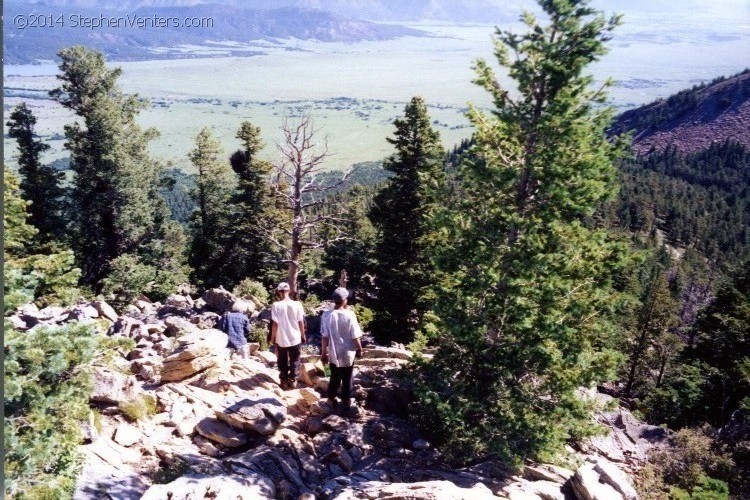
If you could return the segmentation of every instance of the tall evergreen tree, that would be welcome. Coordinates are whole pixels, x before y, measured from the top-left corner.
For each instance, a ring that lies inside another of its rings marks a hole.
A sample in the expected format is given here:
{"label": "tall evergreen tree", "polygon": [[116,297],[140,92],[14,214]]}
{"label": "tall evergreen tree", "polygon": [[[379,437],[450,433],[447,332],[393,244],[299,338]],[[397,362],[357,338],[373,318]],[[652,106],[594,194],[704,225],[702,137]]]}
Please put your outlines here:
{"label": "tall evergreen tree", "polygon": [[665,271],[660,268],[655,268],[651,279],[644,292],[641,302],[641,307],[637,315],[637,324],[631,340],[627,376],[625,380],[625,392],[628,396],[632,395],[634,390],[651,382],[651,373],[655,368],[658,372],[656,385],[660,385],[666,365],[679,341],[672,331],[677,325],[678,303],[671,296]]}
{"label": "tall evergreen tree", "polygon": [[42,163],[41,154],[49,149],[49,145],[37,138],[35,128],[37,120],[32,111],[24,102],[14,108],[7,123],[9,136],[17,140],[19,155],[18,160],[20,173],[22,177],[20,187],[23,198],[31,202],[29,209],[29,222],[40,231],[36,237],[40,243],[48,243],[61,240],[65,237],[66,233],[63,210],[64,198],[64,190],[61,184],[64,178],[64,173]]}
{"label": "tall evergreen tree", "polygon": [[50,92],[52,96],[65,107],[75,112],[81,121],[64,126],[67,139],[66,148],[71,152],[71,167],[75,175],[72,192],[74,232],[73,244],[77,260],[83,271],[83,281],[99,289],[110,272],[115,259],[128,255],[154,270],[164,256],[158,250],[165,247],[158,241],[166,230],[164,226],[168,220],[168,210],[159,193],[161,166],[148,156],[147,143],[159,134],[155,129],[142,130],[135,121],[137,114],[148,105],[137,96],[123,94],[116,82],[122,72],[121,68],[108,69],[102,54],[79,45],[59,51],[62,86]]}
{"label": "tall evergreen tree", "polygon": [[257,280],[262,279],[266,269],[274,264],[274,250],[268,236],[277,219],[277,212],[275,208],[275,199],[271,186],[272,163],[259,159],[259,153],[265,147],[260,135],[260,128],[246,121],[241,124],[236,136],[242,143],[242,148],[234,153],[230,160],[232,168],[238,177],[238,187],[231,199],[232,215],[232,225],[230,229],[231,258],[224,272],[228,284],[235,284],[246,278]]}
{"label": "tall evergreen tree", "polygon": [[734,411],[740,407],[750,411],[750,262],[739,269],[734,279],[722,285],[714,301],[705,309],[696,322],[697,339],[695,347],[687,352],[687,361],[699,362],[707,381],[707,390],[705,394],[706,412],[702,417],[717,426],[726,424]]}
{"label": "tall evergreen tree", "polygon": [[393,340],[401,342],[411,342],[426,310],[430,307],[421,297],[434,281],[434,273],[428,253],[428,235],[430,231],[430,217],[440,204],[445,177],[443,166],[444,153],[438,133],[431,127],[426,105],[422,98],[414,97],[406,107],[404,117],[395,120],[396,133],[388,141],[396,147],[396,153],[384,163],[384,168],[394,174],[373,200],[370,218],[378,234],[374,254],[378,299],[374,306],[375,318],[371,326],[377,340],[384,343]]}
{"label": "tall evergreen tree", "polygon": [[443,444],[447,455],[455,460],[492,455],[514,462],[525,457],[548,458],[568,440],[594,431],[589,414],[595,402],[578,394],[578,389],[612,377],[622,357],[608,346],[615,328],[610,313],[618,302],[612,288],[613,274],[626,261],[627,245],[613,240],[606,232],[583,225],[598,205],[615,194],[617,145],[607,141],[604,133],[613,112],[602,106],[604,94],[591,90],[592,78],[583,74],[585,67],[605,54],[605,42],[619,18],[608,19],[588,6],[586,0],[539,0],[548,24],[542,24],[529,12],[522,17],[529,31],[518,34],[496,30],[495,56],[518,86],[517,98],[497,81],[488,62],[477,61],[477,83],[491,93],[496,108],[489,115],[472,106],[468,115],[476,128],[473,158],[460,167],[462,197],[457,209],[440,216],[446,224],[439,232],[450,245],[440,257],[442,273],[437,310],[447,334],[437,354],[415,377],[419,401],[416,410],[418,422]]}
{"label": "tall evergreen tree", "polygon": [[229,255],[229,203],[233,190],[233,175],[229,164],[220,160],[222,149],[219,141],[212,136],[210,129],[204,127],[196,138],[196,147],[188,156],[199,174],[192,195],[197,206],[190,223],[191,243],[189,262],[193,269],[195,278],[199,285],[206,287],[222,285],[223,277],[221,271]]}

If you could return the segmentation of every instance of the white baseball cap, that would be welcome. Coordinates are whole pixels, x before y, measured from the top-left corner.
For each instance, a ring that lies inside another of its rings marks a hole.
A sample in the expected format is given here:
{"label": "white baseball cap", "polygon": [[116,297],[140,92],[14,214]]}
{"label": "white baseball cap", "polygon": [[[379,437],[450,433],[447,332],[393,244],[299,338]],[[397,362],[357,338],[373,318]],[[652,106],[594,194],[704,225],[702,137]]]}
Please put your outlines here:
{"label": "white baseball cap", "polygon": [[286,282],[280,282],[276,289],[278,291],[290,291],[290,287],[288,283]]}

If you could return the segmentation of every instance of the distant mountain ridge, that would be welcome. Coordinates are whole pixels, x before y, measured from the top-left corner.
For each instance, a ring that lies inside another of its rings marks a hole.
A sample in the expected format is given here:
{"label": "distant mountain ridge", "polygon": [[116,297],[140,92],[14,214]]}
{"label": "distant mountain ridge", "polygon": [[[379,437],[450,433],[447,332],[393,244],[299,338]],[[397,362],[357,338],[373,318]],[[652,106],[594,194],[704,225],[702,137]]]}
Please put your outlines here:
{"label": "distant mountain ridge", "polygon": [[498,23],[504,21],[517,19],[521,11],[519,5],[510,5],[499,0],[309,0],[124,0],[120,1],[114,0],[43,0],[47,5],[82,8],[96,8],[110,10],[134,10],[138,8],[171,7],[183,7],[204,4],[238,7],[256,10],[270,10],[285,7],[322,10],[347,18],[392,22],[427,21],[444,21]]}
{"label": "distant mountain ridge", "polygon": [[718,78],[707,84],[699,85],[641,107],[622,113],[617,119],[614,126],[616,132],[632,131],[634,137],[633,146],[636,152],[645,153],[651,150],[662,151],[669,147],[674,147],[682,153],[693,153],[705,150],[713,143],[722,143],[729,139],[750,148],[750,69],[729,78]]}
{"label": "distant mountain ridge", "polygon": [[[225,5],[198,5],[188,6],[142,7],[132,11],[85,7],[58,1],[55,5],[6,3],[4,7],[4,51],[6,64],[22,64],[54,59],[55,55],[61,48],[77,44],[82,44],[102,51],[112,61],[236,55],[251,55],[261,53],[256,49],[242,45],[253,40],[311,39],[329,42],[350,42],[366,40],[386,40],[406,36],[425,36],[425,32],[405,27],[350,19],[319,10],[294,7],[284,7],[271,10],[256,10]],[[73,25],[71,16],[98,17],[138,17],[211,18],[213,27],[161,28],[132,26],[88,29]],[[53,27],[30,27],[18,29],[16,15],[28,20],[32,16],[51,16]]]}

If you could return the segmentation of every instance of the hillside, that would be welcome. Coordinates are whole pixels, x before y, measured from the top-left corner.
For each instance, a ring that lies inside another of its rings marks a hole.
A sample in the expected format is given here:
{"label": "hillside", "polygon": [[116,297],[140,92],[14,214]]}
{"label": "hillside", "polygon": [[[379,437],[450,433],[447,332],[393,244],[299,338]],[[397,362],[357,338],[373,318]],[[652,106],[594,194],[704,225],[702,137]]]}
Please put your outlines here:
{"label": "hillside", "polygon": [[[383,40],[406,36],[422,36],[423,32],[409,28],[351,19],[320,10],[292,7],[278,8],[270,10],[256,10],[240,6],[203,5],[166,7],[144,7],[131,11],[106,10],[65,5],[61,6],[33,5],[12,3],[4,5],[4,51],[6,64],[22,64],[54,59],[56,53],[63,47],[80,44],[103,51],[109,61],[221,56],[247,56],[262,53],[257,47],[247,46],[248,42],[259,40],[273,41],[287,38],[312,39],[327,42],[350,42],[368,40]],[[136,19],[151,19],[155,18],[183,20],[189,18],[209,18],[213,24],[206,27],[176,27],[158,28],[148,25],[139,27],[134,23]],[[25,21],[42,15],[38,23],[51,23],[52,27],[28,27],[19,30],[17,15]],[[110,27],[82,28],[83,18],[106,24]]]}
{"label": "hillside", "polygon": [[695,153],[706,149],[714,142],[722,143],[729,139],[750,147],[750,71],[746,71],[728,78],[718,78],[707,84],[700,85],[682,91],[665,99],[661,99],[647,105],[625,112],[617,119],[614,130],[618,132],[629,131],[633,133],[633,145],[636,153],[645,153],[652,149],[661,151],[670,146],[674,146],[682,153]]}
{"label": "hillside", "polygon": [[[81,500],[109,498],[160,500],[226,498],[242,500],[277,498],[291,499],[412,498],[416,499],[565,498],[584,500],[597,497],[618,500],[635,498],[634,473],[645,465],[648,451],[667,445],[665,430],[639,422],[626,408],[614,408],[596,415],[607,434],[574,442],[565,467],[531,462],[513,473],[493,458],[466,468],[452,468],[407,418],[413,396],[399,372],[414,356],[409,350],[367,343],[355,375],[356,416],[344,417],[324,399],[329,381],[316,349],[321,337],[311,328],[317,319],[315,313],[307,317],[312,338],[305,348],[295,389],[280,390],[275,354],[258,343],[251,344],[253,355],[243,360],[227,348],[227,335],[216,328],[220,315],[240,299],[221,289],[210,289],[199,298],[176,293],[162,303],[141,299],[118,315],[106,302],[97,301],[65,308],[25,306],[9,319],[23,331],[58,325],[96,324],[98,334],[133,347],[116,349],[94,365],[90,420],[82,429],[87,443],[79,448],[86,460],[73,497]],[[612,399],[594,391],[581,391],[580,397],[594,397],[604,405]]]}

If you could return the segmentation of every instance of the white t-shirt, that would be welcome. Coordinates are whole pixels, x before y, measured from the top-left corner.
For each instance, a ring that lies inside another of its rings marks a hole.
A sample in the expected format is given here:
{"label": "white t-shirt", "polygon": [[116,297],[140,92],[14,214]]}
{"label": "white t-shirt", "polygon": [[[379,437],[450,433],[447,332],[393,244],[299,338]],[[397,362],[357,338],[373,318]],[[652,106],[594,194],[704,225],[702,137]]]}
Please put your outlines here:
{"label": "white t-shirt", "polygon": [[276,343],[281,347],[287,347],[294,346],[301,343],[301,334],[299,322],[304,322],[304,311],[301,303],[288,298],[283,300],[273,303],[271,307],[271,319],[277,324],[276,339]]}
{"label": "white t-shirt", "polygon": [[349,309],[334,309],[325,312],[321,319],[321,336],[329,339],[328,352],[330,362],[338,367],[345,367],[352,366],[354,362],[356,347],[353,341],[363,335],[353,310]]}

